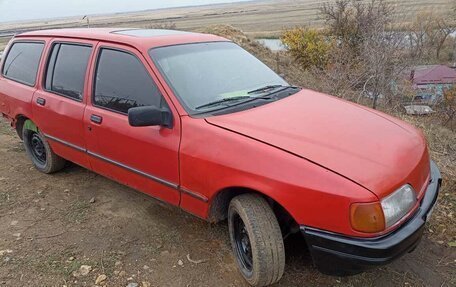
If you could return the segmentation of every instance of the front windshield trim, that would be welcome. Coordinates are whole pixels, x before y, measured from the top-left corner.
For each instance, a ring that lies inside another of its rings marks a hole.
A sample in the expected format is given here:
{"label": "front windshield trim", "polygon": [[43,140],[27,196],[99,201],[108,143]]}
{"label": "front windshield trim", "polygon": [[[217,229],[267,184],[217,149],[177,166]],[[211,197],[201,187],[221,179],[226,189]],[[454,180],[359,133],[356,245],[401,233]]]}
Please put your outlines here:
{"label": "front windshield trim", "polygon": [[[245,51],[241,46],[230,40],[227,39],[223,40],[206,41],[196,42],[190,42],[166,45],[158,46],[148,49],[148,55],[151,60],[165,81],[168,86],[172,91],[174,95],[177,99],[188,115],[198,117],[202,115],[207,115],[227,109],[231,109],[235,106],[241,105],[244,103],[240,103],[235,105],[229,105],[212,109],[205,111],[199,111],[187,105],[184,99],[181,98],[181,97],[172,83],[171,79],[168,76],[163,70],[157,59],[153,55],[152,51],[159,49],[178,46],[185,46],[205,44],[220,43],[230,43],[236,46]],[[277,74],[270,68],[264,63],[255,56],[251,54],[251,55],[264,65],[281,78],[278,74]],[[290,85],[283,79],[282,79],[286,85]],[[251,102],[250,100],[245,103]],[[247,50],[246,52],[250,54]]]}

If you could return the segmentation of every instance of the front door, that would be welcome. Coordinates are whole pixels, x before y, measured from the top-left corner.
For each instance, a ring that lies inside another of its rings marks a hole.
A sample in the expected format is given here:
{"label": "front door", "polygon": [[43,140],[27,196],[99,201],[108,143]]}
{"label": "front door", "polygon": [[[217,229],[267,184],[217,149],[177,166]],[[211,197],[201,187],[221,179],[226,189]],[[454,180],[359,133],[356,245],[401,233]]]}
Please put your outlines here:
{"label": "front door", "polygon": [[[178,152],[180,141],[180,123],[177,113],[167,103],[164,96],[162,87],[158,85],[155,76],[143,57],[137,50],[124,46],[112,44],[100,44],[97,50],[97,59],[92,69],[91,98],[84,115],[84,122],[88,153],[93,170],[108,177],[142,191],[154,197],[175,205],[179,205],[180,195],[178,191],[179,181]],[[128,109],[140,106],[170,107],[174,115],[173,128],[167,128],[158,126],[148,127],[131,127],[128,122]]]}
{"label": "front door", "polygon": [[85,83],[87,83],[87,72],[94,48],[98,42],[91,41],[77,40],[77,42],[69,42],[68,39],[53,39],[47,53],[46,64],[43,79],[39,85],[43,87],[37,90],[33,96],[32,109],[33,119],[49,141],[55,153],[59,154],[66,159],[86,167],[90,167],[85,151],[86,144],[84,139],[83,120],[84,111],[86,104],[86,92]]}

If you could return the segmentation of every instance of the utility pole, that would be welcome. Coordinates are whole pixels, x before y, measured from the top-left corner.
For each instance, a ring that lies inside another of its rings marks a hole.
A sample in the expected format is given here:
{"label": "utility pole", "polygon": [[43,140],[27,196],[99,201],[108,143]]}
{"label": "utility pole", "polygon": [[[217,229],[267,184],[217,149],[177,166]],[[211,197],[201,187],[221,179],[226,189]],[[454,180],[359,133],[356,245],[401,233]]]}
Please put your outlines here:
{"label": "utility pole", "polygon": [[89,16],[85,15],[82,19],[82,20],[86,19],[87,23],[87,28],[90,28],[90,23]]}

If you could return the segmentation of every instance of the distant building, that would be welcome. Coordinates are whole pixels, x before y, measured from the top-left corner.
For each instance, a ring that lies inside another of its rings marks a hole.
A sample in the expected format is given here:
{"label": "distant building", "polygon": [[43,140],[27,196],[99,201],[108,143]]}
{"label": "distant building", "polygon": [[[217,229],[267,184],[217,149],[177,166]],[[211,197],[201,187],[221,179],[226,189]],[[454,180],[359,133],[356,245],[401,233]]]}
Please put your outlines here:
{"label": "distant building", "polygon": [[456,70],[444,65],[426,65],[422,66],[417,66],[412,68],[408,74],[409,75],[409,79],[413,86],[417,91],[416,100],[419,101],[429,103],[435,103],[442,99],[445,90],[450,88],[456,84]]}

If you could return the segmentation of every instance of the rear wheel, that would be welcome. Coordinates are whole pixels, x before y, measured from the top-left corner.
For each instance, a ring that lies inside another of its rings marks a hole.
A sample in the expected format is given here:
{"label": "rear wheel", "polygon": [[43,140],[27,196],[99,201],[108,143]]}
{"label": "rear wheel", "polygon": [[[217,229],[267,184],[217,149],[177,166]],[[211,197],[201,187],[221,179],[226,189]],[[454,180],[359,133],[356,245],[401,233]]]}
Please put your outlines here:
{"label": "rear wheel", "polygon": [[231,202],[229,208],[228,220],[230,236],[233,251],[240,271],[243,276],[251,286],[266,286],[278,282],[281,278],[283,274],[285,266],[285,256],[284,245],[281,231],[276,216],[267,202],[263,197],[253,194],[246,194],[235,197]]}
{"label": "rear wheel", "polygon": [[25,148],[28,155],[35,167],[35,168],[44,173],[48,174],[56,172],[64,168],[66,161],[62,158],[55,154],[50,147],[44,136],[37,129],[36,131],[24,128],[22,133]]}

